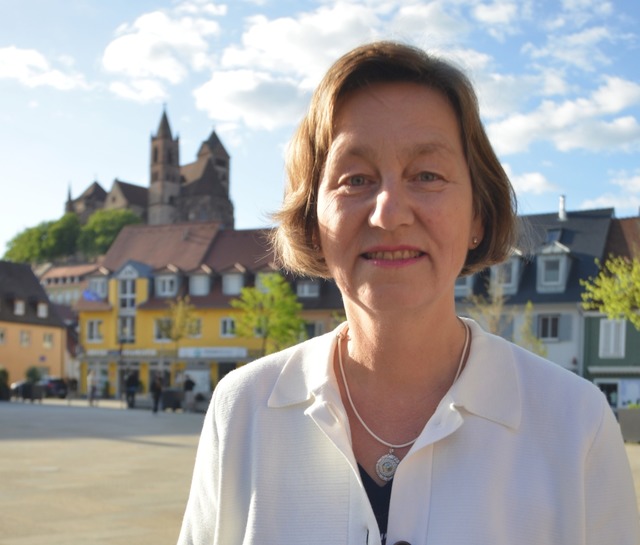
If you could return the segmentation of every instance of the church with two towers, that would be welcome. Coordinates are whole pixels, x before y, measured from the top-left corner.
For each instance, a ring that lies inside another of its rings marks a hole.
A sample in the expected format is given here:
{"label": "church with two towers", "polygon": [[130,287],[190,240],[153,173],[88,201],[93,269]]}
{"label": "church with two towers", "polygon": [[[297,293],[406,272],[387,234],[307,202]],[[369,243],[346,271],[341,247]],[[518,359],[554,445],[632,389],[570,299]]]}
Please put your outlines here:
{"label": "church with two towers", "polygon": [[157,132],[151,136],[150,149],[150,178],[148,187],[138,185],[115,179],[108,193],[96,180],[78,197],[73,200],[70,190],[65,207],[65,213],[74,212],[84,224],[95,211],[103,209],[128,209],[136,213],[146,224],[155,225],[202,221],[218,221],[224,229],[234,229],[234,208],[229,196],[230,157],[214,130],[201,145],[194,162],[180,165],[179,137],[173,137],[166,111],[163,112]]}

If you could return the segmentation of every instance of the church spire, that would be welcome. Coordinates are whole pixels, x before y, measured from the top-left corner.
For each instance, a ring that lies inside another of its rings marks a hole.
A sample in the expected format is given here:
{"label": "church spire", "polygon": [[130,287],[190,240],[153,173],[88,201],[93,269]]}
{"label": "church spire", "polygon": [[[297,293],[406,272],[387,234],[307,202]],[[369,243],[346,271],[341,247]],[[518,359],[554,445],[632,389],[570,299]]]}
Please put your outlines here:
{"label": "church spire", "polygon": [[163,138],[172,139],[172,135],[170,127],[166,113],[166,103],[163,107],[163,111],[161,119],[157,133],[156,138]]}

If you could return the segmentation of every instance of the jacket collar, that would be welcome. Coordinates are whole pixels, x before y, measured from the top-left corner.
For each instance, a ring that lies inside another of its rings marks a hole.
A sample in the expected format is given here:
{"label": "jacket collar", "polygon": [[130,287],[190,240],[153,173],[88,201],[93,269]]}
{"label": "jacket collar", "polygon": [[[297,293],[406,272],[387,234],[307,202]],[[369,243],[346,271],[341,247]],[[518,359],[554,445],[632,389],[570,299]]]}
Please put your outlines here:
{"label": "jacket collar", "polygon": [[293,351],[285,363],[268,401],[268,406],[272,408],[279,408],[306,402],[314,397],[321,397],[329,401],[336,401],[335,397],[339,398],[339,391],[336,379],[332,369],[333,356],[337,341],[337,334],[344,325],[340,325],[333,331],[298,345]]}
{"label": "jacket collar", "polygon": [[[463,408],[468,412],[516,430],[521,421],[521,386],[512,344],[496,336],[487,333],[473,320],[465,319],[471,330],[472,340],[469,356],[463,372],[448,394],[455,406]],[[268,407],[277,408],[307,402],[314,397],[341,406],[339,391],[332,365],[338,332],[345,326],[341,325],[333,331],[301,344],[291,352],[274,387],[268,402]]]}
{"label": "jacket collar", "polygon": [[456,406],[464,408],[468,412],[516,430],[521,422],[522,412],[521,384],[514,353],[514,345],[497,336],[487,333],[473,320],[465,319],[471,330],[472,339],[469,357],[462,373],[450,392]]}

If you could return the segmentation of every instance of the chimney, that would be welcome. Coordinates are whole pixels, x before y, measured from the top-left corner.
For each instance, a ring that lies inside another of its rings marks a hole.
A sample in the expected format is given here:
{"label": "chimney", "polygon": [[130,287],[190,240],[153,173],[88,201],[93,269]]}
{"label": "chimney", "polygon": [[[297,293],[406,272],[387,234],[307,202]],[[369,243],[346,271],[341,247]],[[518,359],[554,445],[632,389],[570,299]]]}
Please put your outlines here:
{"label": "chimney", "polygon": [[566,221],[567,219],[566,209],[565,204],[565,195],[560,195],[559,199],[559,203],[558,220],[561,221]]}

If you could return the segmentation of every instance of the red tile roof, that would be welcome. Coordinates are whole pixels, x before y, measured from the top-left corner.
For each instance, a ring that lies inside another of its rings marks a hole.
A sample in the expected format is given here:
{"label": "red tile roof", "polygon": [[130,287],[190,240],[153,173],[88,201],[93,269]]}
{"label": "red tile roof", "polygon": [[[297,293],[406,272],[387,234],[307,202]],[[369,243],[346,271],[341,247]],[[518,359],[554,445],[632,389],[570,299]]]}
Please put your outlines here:
{"label": "red tile roof", "polygon": [[275,261],[274,254],[269,244],[268,237],[270,230],[266,229],[254,229],[250,230],[224,230],[220,232],[204,262],[208,266],[216,272],[231,270],[240,266],[251,272],[261,271],[271,267],[271,264]]}
{"label": "red tile roof", "polygon": [[200,267],[208,252],[219,230],[219,222],[192,222],[188,223],[165,225],[131,225],[124,227],[104,257],[103,266],[113,271],[117,270],[129,260],[134,260],[145,264],[155,269],[162,269],[170,264],[182,270],[192,270]]}
{"label": "red tile roof", "polygon": [[610,255],[640,258],[640,217],[630,217],[628,218],[614,219],[611,224],[608,235],[604,253],[605,258]]}

